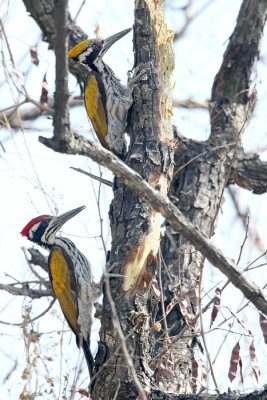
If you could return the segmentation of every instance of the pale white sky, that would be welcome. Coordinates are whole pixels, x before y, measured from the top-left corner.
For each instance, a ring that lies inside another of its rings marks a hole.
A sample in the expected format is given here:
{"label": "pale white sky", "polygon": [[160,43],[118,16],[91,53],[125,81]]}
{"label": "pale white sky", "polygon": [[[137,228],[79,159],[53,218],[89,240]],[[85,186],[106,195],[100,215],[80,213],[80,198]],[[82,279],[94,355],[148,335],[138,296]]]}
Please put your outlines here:
{"label": "pale white sky", "polygon": [[[99,174],[99,169],[97,165],[84,157],[58,154],[40,144],[37,139],[39,135],[50,137],[52,133],[52,119],[44,116],[37,120],[25,122],[25,132],[1,129],[1,140],[5,150],[0,149],[1,193],[1,208],[0,248],[2,263],[0,274],[0,283],[11,283],[15,279],[23,281],[35,279],[27,267],[21,247],[29,247],[30,243],[20,237],[19,232],[30,219],[39,214],[62,212],[84,204],[88,208],[63,227],[64,234],[71,234],[71,238],[90,260],[94,274],[99,277],[104,267],[105,261],[101,240],[95,237],[100,235],[99,217],[96,206],[95,192],[98,196],[98,184],[71,170],[68,166],[75,166]],[[194,9],[200,10],[206,2],[211,4],[190,26],[184,38],[175,44],[176,62],[174,98],[181,99],[191,97],[201,100],[209,99],[212,82],[222,60],[222,56],[235,23],[241,1],[223,0],[197,0]],[[25,84],[31,97],[39,101],[43,76],[46,72],[50,97],[54,89],[54,55],[43,42],[38,43],[39,67],[31,66],[28,48],[37,43],[41,35],[37,26],[26,14],[22,1],[10,0],[8,18],[6,12],[7,2],[1,2],[1,18],[4,14],[5,26],[14,58],[25,77]],[[105,37],[133,25],[133,1],[91,1],[87,0],[77,22],[90,37],[94,36],[95,24],[100,23],[101,36]],[[267,88],[264,79],[267,75],[266,59],[267,53],[267,37],[263,39],[261,61],[254,73],[259,99],[253,120],[242,138],[247,150],[266,149],[261,154],[261,158],[267,158],[266,128],[267,124],[266,105]],[[20,376],[25,363],[25,354],[19,328],[0,324],[0,347],[3,354],[0,383],[14,364],[14,360],[18,358],[18,367],[11,380],[7,381],[0,393],[0,399],[14,399],[14,393],[7,392],[16,378],[16,392],[20,393],[25,383]],[[237,219],[230,199],[227,193],[214,241],[228,256],[236,260],[244,237],[243,227]],[[209,136],[208,112],[199,110],[191,111],[174,109],[174,122],[183,134],[194,139],[203,140]],[[58,306],[54,306],[55,314],[39,319],[35,328],[44,333],[41,339],[41,351],[47,356],[60,357],[59,334],[52,332],[63,329],[57,315],[63,320]],[[122,81],[126,82],[127,71],[132,68],[133,58],[131,33],[116,44],[105,56],[105,61],[110,64]],[[266,228],[267,224],[266,195],[258,196],[240,189],[239,197],[244,209],[250,207],[251,227],[256,226],[266,244]],[[22,306],[31,302],[1,292],[0,320],[14,323],[21,322]],[[221,389],[237,388],[239,377],[231,386],[226,374],[230,352],[239,335],[230,335],[215,367]],[[252,308],[242,315],[256,336],[255,345],[260,347],[258,357],[262,370],[266,364],[267,353],[256,321],[257,315]],[[74,128],[86,135],[92,135],[84,107],[77,107],[71,111],[71,121]],[[101,188],[101,209],[104,227],[104,237],[109,247],[109,223],[107,214],[112,195],[110,187]],[[64,348],[63,371],[68,371],[69,359],[74,366],[79,356],[71,333],[64,334],[64,342],[72,344]],[[4,83],[3,67],[0,71],[0,108],[12,105],[17,99],[16,90],[12,90]],[[173,5],[165,14],[170,29],[178,30],[178,24],[182,22],[181,14],[176,9],[185,2],[179,1],[167,2]],[[205,288],[209,288],[226,279],[213,268],[206,267]],[[243,297],[237,291],[230,288],[223,297],[223,302],[234,309]],[[218,345],[223,339],[226,333],[217,331],[208,337],[213,360]],[[242,268],[260,253],[247,243],[241,263]],[[261,286],[266,279],[266,269],[262,268],[247,275]],[[32,304],[32,317],[43,311],[50,303],[46,300],[34,300]],[[243,337],[241,345],[244,368],[248,368],[248,345]],[[60,360],[48,363],[56,380],[55,386],[59,387],[58,376]],[[74,78],[70,76],[69,89],[75,94],[80,94]],[[74,16],[81,2],[72,0],[69,5]],[[258,387],[251,375],[244,388]],[[11,64],[2,40],[1,45],[6,56],[9,72]],[[112,179],[111,174],[102,168],[105,178]],[[243,332],[235,323],[234,330]],[[46,343],[55,343],[50,349]],[[79,382],[83,387],[82,377]],[[213,383],[209,382],[212,389]]]}

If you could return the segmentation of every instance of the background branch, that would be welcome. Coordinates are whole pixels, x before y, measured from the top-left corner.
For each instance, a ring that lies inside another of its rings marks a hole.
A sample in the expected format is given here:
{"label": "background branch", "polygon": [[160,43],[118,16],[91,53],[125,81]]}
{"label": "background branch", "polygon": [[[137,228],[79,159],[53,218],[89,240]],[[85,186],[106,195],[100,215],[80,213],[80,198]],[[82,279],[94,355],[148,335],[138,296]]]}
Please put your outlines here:
{"label": "background branch", "polygon": [[11,294],[16,295],[23,296],[27,296],[33,299],[50,296],[55,297],[53,290],[43,290],[31,289],[29,288],[27,283],[20,288],[14,287],[13,285],[5,284],[1,284],[0,282],[0,290],[4,290]]}
{"label": "background branch", "polygon": [[68,89],[68,58],[67,60],[69,31],[68,20],[68,1],[55,1],[54,14],[55,37],[56,37],[55,45],[56,65],[56,70],[55,111],[55,115],[53,119],[54,131],[54,135],[57,141],[62,142],[69,140],[71,137],[70,131],[69,112],[68,100],[69,96]]}
{"label": "background branch", "polygon": [[[211,139],[217,144],[221,144],[226,141],[231,142],[236,139],[243,123],[246,118],[248,122],[254,109],[256,98],[253,90],[251,90],[251,78],[252,68],[259,54],[260,42],[267,16],[267,4],[265,0],[260,0],[255,3],[253,0],[244,0],[241,6],[236,25],[224,55],[222,64],[215,78],[212,90],[210,114],[211,116]],[[249,115],[245,118],[247,112],[248,104],[250,109]]]}

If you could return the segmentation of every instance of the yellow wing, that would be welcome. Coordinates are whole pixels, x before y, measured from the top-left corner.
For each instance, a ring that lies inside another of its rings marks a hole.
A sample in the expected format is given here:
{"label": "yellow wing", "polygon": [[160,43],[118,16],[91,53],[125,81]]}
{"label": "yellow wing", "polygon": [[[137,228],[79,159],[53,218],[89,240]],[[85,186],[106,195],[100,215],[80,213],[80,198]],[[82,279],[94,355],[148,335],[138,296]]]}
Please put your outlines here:
{"label": "yellow wing", "polygon": [[76,301],[72,293],[73,286],[75,286],[75,284],[72,270],[68,265],[66,258],[63,253],[62,249],[58,246],[54,246],[51,250],[49,258],[50,279],[57,298],[59,302],[64,315],[68,323],[73,331],[77,336],[79,334],[78,330],[77,321],[77,308]]}
{"label": "yellow wing", "polygon": [[87,112],[92,124],[95,131],[101,143],[104,147],[108,149],[109,147],[106,141],[106,137],[108,132],[106,117],[104,107],[101,100],[101,95],[99,86],[96,78],[94,74],[90,74],[86,83],[84,97],[85,95],[85,104]]}

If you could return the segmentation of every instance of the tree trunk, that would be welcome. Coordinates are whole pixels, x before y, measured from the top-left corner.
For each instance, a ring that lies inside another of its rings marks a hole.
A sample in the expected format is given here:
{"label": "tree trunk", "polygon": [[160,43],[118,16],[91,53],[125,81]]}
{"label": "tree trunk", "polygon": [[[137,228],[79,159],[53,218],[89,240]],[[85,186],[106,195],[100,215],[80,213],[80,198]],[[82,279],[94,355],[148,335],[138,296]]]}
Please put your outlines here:
{"label": "tree trunk", "polygon": [[[115,179],[114,188],[114,199],[110,208],[110,217],[112,233],[112,245],[107,269],[126,276],[125,280],[116,278],[110,280],[110,289],[124,336],[127,338],[127,346],[139,379],[143,386],[151,383],[149,376],[153,375],[156,337],[153,326],[158,302],[153,295],[149,286],[157,268],[157,257],[160,241],[160,227],[162,220],[160,213],[156,212],[131,189],[123,184],[119,179]],[[171,78],[174,67],[174,57],[172,47],[172,34],[168,31],[163,18],[164,12],[164,1],[136,1],[135,14],[134,46],[135,50],[135,74],[142,74],[133,88],[133,103],[130,128],[131,142],[125,163],[140,174],[152,186],[166,197],[173,170],[173,132],[171,124]],[[105,285],[102,324],[100,335],[101,344],[96,360],[97,368],[101,372],[93,385],[93,399],[112,399],[116,392],[118,398],[124,399],[137,396],[138,391],[120,346],[120,338],[114,329],[111,318],[111,307],[106,294],[109,285]],[[103,362],[107,362],[107,367],[102,371]]]}

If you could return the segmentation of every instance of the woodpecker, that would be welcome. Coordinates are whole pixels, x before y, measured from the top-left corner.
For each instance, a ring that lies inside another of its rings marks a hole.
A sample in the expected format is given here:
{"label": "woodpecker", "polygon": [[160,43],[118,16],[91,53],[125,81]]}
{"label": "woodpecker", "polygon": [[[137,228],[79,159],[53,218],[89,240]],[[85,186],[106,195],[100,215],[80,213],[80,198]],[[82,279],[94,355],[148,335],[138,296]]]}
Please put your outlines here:
{"label": "woodpecker", "polygon": [[55,236],[56,234],[63,225],[70,219],[79,213],[86,207],[82,205],[59,216],[42,215],[34,218],[22,229],[21,235],[26,237],[31,241],[50,251],[48,260],[49,274],[50,281],[60,305],[63,313],[69,325],[76,337],[76,341],[78,348],[82,347],[87,363],[90,376],[92,377],[94,364],[93,358],[90,349],[90,337],[93,315],[93,303],[101,294],[100,286],[92,281],[90,264],[87,259],[76,247],[72,241],[67,238]]}
{"label": "woodpecker", "polygon": [[95,131],[102,145],[106,148],[111,150],[122,159],[126,152],[126,140],[125,135],[127,122],[126,122],[128,111],[132,103],[131,85],[124,87],[111,69],[102,59],[104,55],[113,44],[132,30],[132,27],[111,36],[106,39],[101,39],[97,38],[83,41],[78,44],[69,51],[68,57],[74,61],[84,65],[88,71],[88,76],[84,86],[84,98],[86,110]]}

